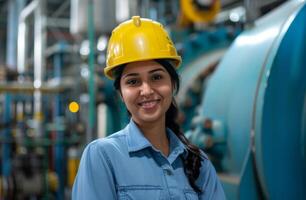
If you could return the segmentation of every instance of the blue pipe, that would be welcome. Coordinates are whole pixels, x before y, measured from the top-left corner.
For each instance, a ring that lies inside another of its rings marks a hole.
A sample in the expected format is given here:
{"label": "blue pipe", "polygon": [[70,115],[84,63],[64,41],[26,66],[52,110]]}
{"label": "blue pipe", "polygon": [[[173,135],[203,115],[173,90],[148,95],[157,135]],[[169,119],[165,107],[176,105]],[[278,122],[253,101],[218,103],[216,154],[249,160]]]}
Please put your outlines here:
{"label": "blue pipe", "polygon": [[[9,1],[8,19],[7,40],[7,50],[6,63],[9,68],[14,69],[16,68],[17,52],[16,50],[17,44],[17,38],[18,16],[25,4],[25,0]],[[11,132],[10,128],[6,126],[3,131],[1,131],[4,139],[4,144],[0,146],[2,146],[2,176],[6,177],[10,176],[11,172],[11,147],[10,142],[12,138],[10,132]],[[4,104],[4,108],[3,123],[7,126],[10,122],[11,118],[11,103],[12,99],[10,94],[5,94]]]}
{"label": "blue pipe", "polygon": [[[63,141],[64,139],[64,132],[62,131],[56,131],[56,136],[55,157],[55,170],[58,176],[59,180],[59,186],[56,193],[56,199],[61,200],[65,199],[64,198],[65,178],[64,180],[65,174],[65,170],[66,162],[64,154],[65,152],[64,144],[58,141]],[[62,75],[61,70],[62,70],[63,62],[63,55],[62,51],[63,45],[61,42],[59,45],[60,47],[59,52],[54,53],[54,77],[60,80]],[[63,108],[62,95],[58,93],[55,97],[54,118],[55,123],[57,124],[61,123],[63,117],[63,113],[62,112]]]}
{"label": "blue pipe", "polygon": [[1,131],[3,136],[4,142],[2,146],[2,175],[7,178],[8,177],[11,175],[11,146],[10,142],[12,138],[11,137],[11,131],[9,127],[8,127],[10,122],[11,114],[10,115],[11,107],[11,96],[10,94],[6,94],[5,96],[4,105],[4,109],[3,122],[5,125],[5,127],[3,131]]}

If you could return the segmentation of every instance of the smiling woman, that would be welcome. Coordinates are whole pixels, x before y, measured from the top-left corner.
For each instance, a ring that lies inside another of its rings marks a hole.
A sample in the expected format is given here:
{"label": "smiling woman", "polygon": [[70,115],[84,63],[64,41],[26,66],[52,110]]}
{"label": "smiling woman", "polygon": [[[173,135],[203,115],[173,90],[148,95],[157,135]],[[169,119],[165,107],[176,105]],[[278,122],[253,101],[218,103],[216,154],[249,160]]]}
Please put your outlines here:
{"label": "smiling woman", "polygon": [[120,80],[120,93],[125,104],[127,108],[130,112],[134,121],[138,124],[146,125],[161,124],[165,123],[165,114],[169,107],[172,101],[172,85],[170,76],[164,68],[160,64],[155,61],[145,61],[135,62],[127,64],[122,73],[122,76]]}
{"label": "smiling woman", "polygon": [[175,120],[178,113],[174,97],[179,88],[179,77],[175,69],[180,64],[181,59],[168,35],[161,24],[151,20],[142,18],[136,16],[115,28],[110,39],[107,54],[107,65],[104,71],[106,76],[111,79],[115,79],[114,86],[120,95],[131,117],[130,123],[122,130],[106,138],[102,138],[94,141],[87,146],[83,153],[79,169],[73,188],[72,199],[128,199],[143,200],[174,199],[178,200],[183,199],[195,200],[202,199],[225,199],[224,192],[213,167],[204,152],[189,142],[181,131]]}

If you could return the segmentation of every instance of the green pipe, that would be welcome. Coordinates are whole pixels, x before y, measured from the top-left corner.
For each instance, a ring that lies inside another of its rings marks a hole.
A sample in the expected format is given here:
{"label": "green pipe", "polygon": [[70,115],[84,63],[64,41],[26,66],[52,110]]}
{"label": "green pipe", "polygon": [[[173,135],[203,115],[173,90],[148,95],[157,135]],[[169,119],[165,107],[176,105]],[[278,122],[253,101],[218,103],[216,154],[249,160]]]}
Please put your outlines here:
{"label": "green pipe", "polygon": [[90,99],[89,97],[89,127],[88,134],[87,138],[88,142],[93,139],[93,134],[95,126],[96,119],[95,102],[95,93],[94,72],[95,72],[94,65],[94,59],[95,47],[94,42],[95,36],[94,23],[94,19],[93,0],[89,0],[87,17],[88,19],[88,35],[90,47],[89,58],[88,60],[89,64],[90,75],[89,76],[89,83],[88,87]]}

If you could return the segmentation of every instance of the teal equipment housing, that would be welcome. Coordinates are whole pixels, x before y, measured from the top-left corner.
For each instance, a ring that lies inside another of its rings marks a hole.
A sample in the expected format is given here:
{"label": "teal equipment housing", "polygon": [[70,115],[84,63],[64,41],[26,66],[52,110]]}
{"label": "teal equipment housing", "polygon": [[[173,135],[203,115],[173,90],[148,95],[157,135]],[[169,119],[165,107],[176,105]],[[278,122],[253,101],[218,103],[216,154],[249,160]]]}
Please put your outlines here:
{"label": "teal equipment housing", "polygon": [[204,119],[211,119],[213,123],[212,132],[212,139],[219,140],[223,138],[222,156],[219,157],[222,168],[220,175],[228,199],[306,199],[306,8],[305,1],[288,1],[272,12],[256,21],[253,27],[243,32],[234,42],[226,53],[209,82],[201,107],[200,115]]}

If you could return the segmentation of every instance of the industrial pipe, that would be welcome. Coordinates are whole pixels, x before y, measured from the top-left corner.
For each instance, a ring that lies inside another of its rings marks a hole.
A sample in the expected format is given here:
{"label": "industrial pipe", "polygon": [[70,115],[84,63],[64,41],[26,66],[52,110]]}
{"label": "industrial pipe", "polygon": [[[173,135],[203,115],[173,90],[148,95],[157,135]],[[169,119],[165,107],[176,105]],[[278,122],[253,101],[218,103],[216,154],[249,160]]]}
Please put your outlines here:
{"label": "industrial pipe", "polygon": [[46,38],[46,30],[45,32],[46,24],[46,16],[44,15],[45,1],[43,0],[34,0],[26,7],[21,11],[19,19],[19,23],[18,28],[19,28],[18,35],[18,65],[17,70],[19,74],[18,80],[22,83],[24,80],[24,74],[26,71],[26,62],[27,40],[28,24],[27,19],[34,11],[34,17],[35,21],[34,28],[34,79],[33,86],[37,89],[34,93],[34,119],[37,123],[36,135],[41,137],[42,129],[42,95],[40,89],[42,85],[43,80],[45,71],[44,54]]}

